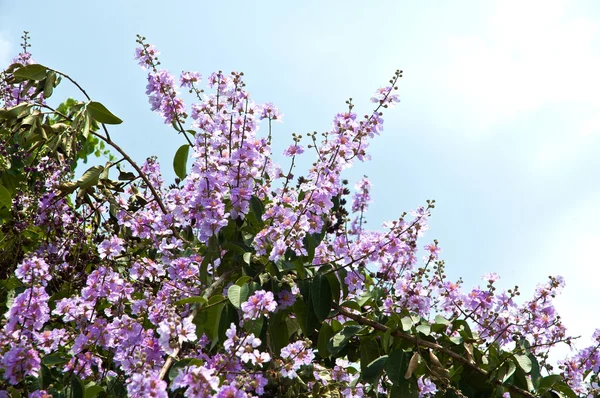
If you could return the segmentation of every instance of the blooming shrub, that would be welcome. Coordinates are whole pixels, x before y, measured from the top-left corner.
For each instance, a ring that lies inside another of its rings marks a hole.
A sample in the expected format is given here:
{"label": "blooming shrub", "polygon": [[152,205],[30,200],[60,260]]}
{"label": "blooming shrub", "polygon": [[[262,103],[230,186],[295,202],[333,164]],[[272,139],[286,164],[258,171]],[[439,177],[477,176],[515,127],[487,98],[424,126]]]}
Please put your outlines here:
{"label": "blooming shrub", "polygon": [[[350,100],[321,139],[315,134],[295,137],[283,154],[291,159],[288,171],[274,163],[271,151],[273,122],[284,118],[275,105],[254,103],[239,73],[211,73],[203,89],[201,74],[185,70],[178,80],[158,64],[158,50],[139,37],[135,57],[147,72],[149,106],[174,128],[184,142],[174,156],[175,182],[165,183],[155,157],[139,165],[110,137],[109,126],[122,121],[98,101],[69,99],[55,108],[47,102],[61,80],[75,81],[64,73],[33,62],[26,42],[23,51],[2,75],[2,108],[0,112],[0,310],[6,315],[0,323],[0,396],[130,396],[134,397],[367,396],[411,397],[426,396],[572,396],[595,393],[598,370],[598,346],[587,348],[553,369],[547,355],[558,344],[572,342],[551,301],[565,284],[559,276],[539,285],[531,299],[518,302],[519,289],[496,291],[497,274],[484,275],[485,288],[464,289],[461,281],[448,281],[437,241],[423,242],[434,200],[385,224],[382,231],[365,228],[371,185],[366,177],[356,184],[353,195],[341,173],[358,161],[367,161],[369,142],[383,132],[383,112],[399,103],[397,85],[402,73],[397,71],[387,86],[377,90],[372,99],[376,109],[360,118]],[[92,166],[75,179],[77,161],[104,153],[109,157],[105,166]],[[312,167],[296,180],[293,174],[296,156],[314,156]],[[178,90],[187,89],[197,100],[187,107]],[[420,260],[419,247],[427,254]]]}

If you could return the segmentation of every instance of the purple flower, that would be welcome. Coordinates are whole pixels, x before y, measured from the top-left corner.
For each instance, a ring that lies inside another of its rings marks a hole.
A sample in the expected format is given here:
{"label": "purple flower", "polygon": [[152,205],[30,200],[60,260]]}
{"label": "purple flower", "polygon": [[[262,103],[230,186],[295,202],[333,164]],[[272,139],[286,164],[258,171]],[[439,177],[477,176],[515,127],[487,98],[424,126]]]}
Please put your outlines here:
{"label": "purple flower", "polygon": [[239,389],[232,385],[223,385],[219,390],[216,396],[216,398],[245,398],[249,395],[243,391]]}
{"label": "purple flower", "polygon": [[192,321],[192,316],[184,318],[182,322],[168,318],[159,323],[158,331],[159,335],[159,343],[166,353],[172,354],[177,347],[184,342],[197,340],[196,330],[196,326]]}
{"label": "purple flower", "polygon": [[52,276],[49,271],[49,267],[44,259],[34,255],[23,260],[17,267],[14,275],[26,284],[39,283],[45,286],[52,278]]}
{"label": "purple flower", "polygon": [[144,373],[134,373],[128,381],[127,388],[128,396],[138,398],[152,397],[159,398],[168,398],[167,390],[167,383],[159,378],[157,372],[146,372]]}
{"label": "purple flower", "polygon": [[41,362],[37,351],[31,347],[19,345],[12,348],[5,353],[0,360],[0,367],[4,369],[4,377],[11,385],[15,385],[22,381],[27,376],[33,376],[37,378]]}
{"label": "purple flower", "polygon": [[419,397],[424,397],[433,396],[437,392],[437,388],[435,384],[429,379],[424,377],[425,376],[422,376],[417,380],[419,392]]}
{"label": "purple flower", "polygon": [[287,308],[291,306],[295,303],[296,298],[292,292],[288,290],[281,290],[278,294],[278,305],[279,309],[283,309]]}
{"label": "purple flower", "polygon": [[112,236],[112,237],[104,241],[100,244],[98,248],[99,256],[102,258],[107,258],[111,259],[117,256],[124,250],[123,246],[124,240],[116,236]]}
{"label": "purple flower", "polygon": [[315,357],[314,353],[308,349],[304,341],[297,341],[282,348],[280,354],[281,358],[288,360],[282,369],[281,372],[284,377],[293,378],[296,376],[296,372],[302,365],[310,365]]}
{"label": "purple flower", "polygon": [[160,53],[155,47],[154,45],[147,45],[143,47],[137,47],[135,50],[135,59],[138,60],[138,64],[143,68],[146,69],[154,64],[156,60],[156,58]]}
{"label": "purple flower", "polygon": [[265,103],[261,108],[260,115],[259,119],[265,119],[281,121],[283,116],[281,112],[271,103]]}
{"label": "purple flower", "polygon": [[170,389],[173,391],[180,388],[187,388],[185,395],[190,397],[207,398],[213,396],[213,393],[218,390],[220,382],[219,377],[214,375],[216,369],[210,369],[204,366],[191,366],[181,370],[171,384]]}
{"label": "purple flower", "polygon": [[52,395],[50,394],[45,390],[37,390],[30,393],[29,392],[28,398],[52,398]]}
{"label": "purple flower", "polygon": [[188,72],[182,72],[179,79],[180,87],[185,88],[183,87],[189,88],[191,89],[193,84],[201,82],[202,77],[200,73],[196,72],[192,72],[186,71]]}
{"label": "purple flower", "polygon": [[241,309],[244,313],[243,317],[247,320],[251,319],[255,319],[262,315],[268,315],[269,312],[273,312],[277,309],[277,304],[274,299],[273,293],[269,291],[259,290],[254,293],[248,300],[241,305]]}
{"label": "purple flower", "polygon": [[[496,273],[490,272],[492,273],[487,273],[482,276],[482,280],[486,281],[490,283],[493,283],[499,280],[500,278],[500,276]],[[425,248],[427,249],[427,245]],[[436,252],[436,256],[437,258],[437,254]]]}
{"label": "purple flower", "polygon": [[29,329],[40,330],[49,319],[48,295],[43,287],[33,287],[26,290],[16,297],[9,311],[6,315],[8,322],[5,327],[8,331],[17,330],[19,326]]}
{"label": "purple flower", "polygon": [[290,157],[304,153],[304,148],[302,145],[294,144],[284,150],[283,154],[288,157]]}

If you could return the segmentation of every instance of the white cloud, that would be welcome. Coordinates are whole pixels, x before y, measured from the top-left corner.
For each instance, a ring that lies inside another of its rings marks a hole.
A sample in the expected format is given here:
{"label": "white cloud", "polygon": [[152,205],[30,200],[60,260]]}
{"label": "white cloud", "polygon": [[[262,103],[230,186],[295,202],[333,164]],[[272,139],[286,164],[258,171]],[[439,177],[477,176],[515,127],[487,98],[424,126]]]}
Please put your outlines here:
{"label": "white cloud", "polygon": [[513,0],[498,2],[488,17],[486,33],[480,36],[451,36],[447,43],[451,56],[445,78],[450,92],[470,107],[472,117],[480,118],[484,124],[493,124],[512,119],[526,112],[567,103],[582,103],[600,105],[600,79],[597,71],[600,70],[600,54],[593,42],[600,38],[597,24],[587,18],[567,16],[566,2],[557,1],[527,1]]}

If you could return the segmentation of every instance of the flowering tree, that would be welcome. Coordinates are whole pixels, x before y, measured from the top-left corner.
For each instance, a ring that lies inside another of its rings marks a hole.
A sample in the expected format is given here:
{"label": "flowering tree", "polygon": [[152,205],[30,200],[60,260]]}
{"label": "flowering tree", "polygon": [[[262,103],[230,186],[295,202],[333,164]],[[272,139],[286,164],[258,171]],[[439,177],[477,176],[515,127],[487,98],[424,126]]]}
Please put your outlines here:
{"label": "flowering tree", "polygon": [[[462,282],[447,281],[437,241],[421,243],[434,201],[383,225],[383,231],[366,230],[370,183],[365,177],[356,184],[353,195],[341,171],[368,158],[369,141],[383,131],[383,111],[400,102],[396,92],[400,71],[372,97],[375,109],[360,119],[350,99],[345,110],[335,116],[330,130],[323,134],[296,135],[284,154],[290,161],[285,170],[273,162],[271,149],[273,123],[283,119],[274,104],[256,104],[245,89],[242,73],[211,73],[203,90],[200,73],[182,72],[178,85],[170,72],[159,68],[158,51],[139,36],[136,58],[147,73],[150,107],[181,136],[182,145],[174,156],[175,181],[166,185],[155,157],[138,165],[110,136],[109,126],[123,122],[99,102],[94,101],[70,76],[32,61],[25,34],[23,51],[2,75],[0,121],[0,311],[6,314],[0,325],[0,396],[44,397],[167,396],[205,397],[292,396],[338,397],[511,396],[571,397],[595,393],[599,363],[597,346],[587,348],[553,369],[547,356],[557,344],[572,342],[551,302],[564,285],[559,276],[539,285],[529,300],[518,302],[519,288],[499,292],[494,286],[497,274],[485,274],[486,287],[463,291]],[[50,104],[51,94],[62,79],[79,87],[84,100],[68,100],[56,106]],[[107,164],[76,173],[76,166],[93,154],[106,156]],[[295,159],[312,155],[315,163],[298,178],[294,178]],[[177,89],[187,89],[197,100],[188,109]],[[420,259],[419,246],[427,253]]]}

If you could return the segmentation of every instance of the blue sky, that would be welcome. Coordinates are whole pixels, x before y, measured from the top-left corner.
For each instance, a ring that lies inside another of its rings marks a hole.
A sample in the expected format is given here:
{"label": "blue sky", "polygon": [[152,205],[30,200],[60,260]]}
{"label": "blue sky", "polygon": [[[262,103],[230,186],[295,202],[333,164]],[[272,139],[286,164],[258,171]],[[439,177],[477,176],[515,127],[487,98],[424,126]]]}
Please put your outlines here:
{"label": "blue sky", "polygon": [[[433,198],[437,203],[426,240],[439,239],[450,278],[464,278],[467,286],[481,284],[480,275],[493,270],[501,275],[500,287],[520,286],[525,297],[550,274],[564,275],[568,286],[557,302],[567,325],[574,334],[590,335],[595,325],[587,320],[596,311],[600,240],[600,111],[600,7],[593,1],[500,1],[422,2],[374,1],[237,2],[172,1],[170,7],[159,1],[96,2],[58,1],[51,6],[41,1],[25,14],[19,1],[0,0],[0,64],[5,66],[17,51],[22,30],[30,30],[34,59],[71,75],[125,122],[111,130],[114,137],[140,161],[152,153],[159,156],[167,176],[172,177],[171,158],[182,141],[150,111],[145,92],[145,75],[132,58],[137,32],[144,35],[161,50],[162,65],[177,74],[182,70],[197,70],[205,75],[218,70],[244,70],[247,86],[256,101],[273,101],[284,113],[284,123],[276,125],[275,136],[278,154],[291,140],[291,134],[327,130],[335,113],[345,109],[345,99],[353,97],[359,114],[371,111],[370,96],[374,90],[387,82],[397,68],[404,70],[399,92],[403,102],[385,114],[385,132],[371,144],[372,162],[358,165],[346,174],[353,183],[366,173],[372,181],[374,203],[368,217],[371,228]],[[63,88],[56,95],[75,95],[74,90]]]}

